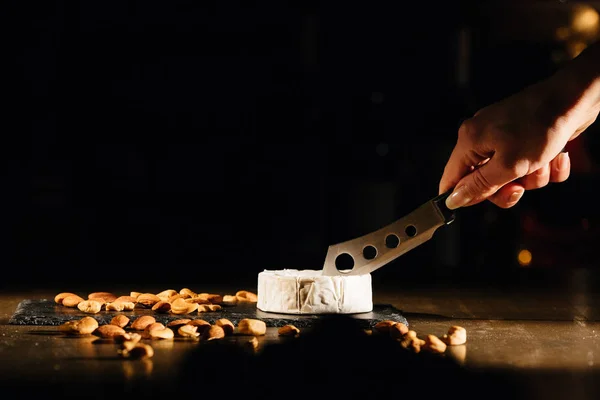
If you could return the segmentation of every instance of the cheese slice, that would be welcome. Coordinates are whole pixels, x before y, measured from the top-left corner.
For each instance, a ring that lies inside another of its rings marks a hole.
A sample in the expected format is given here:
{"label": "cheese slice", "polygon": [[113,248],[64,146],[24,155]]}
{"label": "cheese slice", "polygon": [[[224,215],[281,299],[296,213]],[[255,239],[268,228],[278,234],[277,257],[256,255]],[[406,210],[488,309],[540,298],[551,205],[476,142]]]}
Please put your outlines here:
{"label": "cheese slice", "polygon": [[372,283],[370,274],[350,276],[323,276],[321,270],[303,270],[286,269],[282,270],[265,270],[258,275],[258,297],[257,308],[262,311],[269,312],[291,314],[346,314],[368,312],[373,310],[372,293]]}

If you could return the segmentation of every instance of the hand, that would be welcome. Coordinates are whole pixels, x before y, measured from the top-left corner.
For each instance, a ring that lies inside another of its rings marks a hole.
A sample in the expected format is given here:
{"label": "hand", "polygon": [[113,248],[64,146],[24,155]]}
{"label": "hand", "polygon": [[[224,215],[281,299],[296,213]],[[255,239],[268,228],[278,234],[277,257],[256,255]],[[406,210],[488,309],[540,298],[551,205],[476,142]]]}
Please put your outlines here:
{"label": "hand", "polygon": [[584,91],[574,91],[572,83],[565,83],[564,76],[556,75],[546,80],[531,86],[516,94],[480,110],[471,118],[463,122],[458,132],[458,139],[445,168],[439,186],[440,194],[454,188],[446,203],[450,209],[477,204],[487,199],[502,208],[512,207],[519,201],[525,191],[544,187],[550,182],[564,182],[570,174],[570,160],[568,154],[562,152],[567,142],[575,138],[595,121],[600,110],[599,101],[600,85],[596,82],[591,96],[588,88]]}

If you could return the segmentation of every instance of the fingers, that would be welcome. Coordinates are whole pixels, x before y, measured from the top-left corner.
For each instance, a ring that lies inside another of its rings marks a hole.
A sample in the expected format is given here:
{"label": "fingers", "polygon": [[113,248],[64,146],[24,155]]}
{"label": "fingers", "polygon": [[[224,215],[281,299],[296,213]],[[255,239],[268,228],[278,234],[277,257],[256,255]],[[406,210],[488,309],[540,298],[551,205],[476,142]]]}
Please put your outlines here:
{"label": "fingers", "polygon": [[507,168],[500,156],[496,155],[489,161],[460,180],[457,184],[453,192],[446,200],[446,206],[450,209],[454,209],[465,206],[475,204],[484,200],[495,194],[501,187],[513,181],[523,175],[522,168]]}
{"label": "fingers", "polygon": [[507,184],[500,189],[494,194],[487,199],[497,206],[501,208],[508,208],[512,207],[517,204],[522,197],[526,189],[520,183],[516,182],[512,182]]}
{"label": "fingers", "polygon": [[545,186],[549,183],[551,171],[550,164],[546,164],[546,165],[530,174],[527,175],[519,179],[519,183],[527,190],[531,190],[541,188]]}
{"label": "fingers", "polygon": [[457,145],[452,152],[450,157],[445,167],[439,186],[439,194],[444,193],[454,187],[460,179],[471,171],[471,165],[464,157],[459,145]]}
{"label": "fingers", "polygon": [[566,180],[570,173],[570,161],[568,153],[561,153],[548,164],[534,172],[519,179],[519,183],[527,190],[530,190],[542,188],[546,186],[551,182],[562,182]]}
{"label": "fingers", "polygon": [[478,154],[474,151],[474,147],[473,137],[476,130],[474,119],[463,121],[459,129],[457,142],[445,167],[439,186],[439,194],[443,193],[455,187],[460,180],[466,175],[472,171],[474,167],[485,163],[488,157]]}
{"label": "fingers", "polygon": [[[524,194],[526,190],[532,190],[542,188],[546,186],[551,182],[562,182],[566,180],[570,173],[570,161],[568,153],[561,153],[548,164],[532,173],[516,180],[506,184],[490,195],[487,199],[499,207],[504,208],[510,208],[517,204]],[[472,201],[465,205],[472,205],[481,202],[481,197]],[[488,180],[485,175],[489,175],[489,171],[482,171],[485,178],[475,178],[475,183],[479,179],[483,179]],[[487,187],[493,187],[488,182]]]}
{"label": "fingers", "polygon": [[561,153],[550,162],[550,182],[558,183],[567,180],[570,174],[570,170],[571,166],[570,159],[568,152]]}

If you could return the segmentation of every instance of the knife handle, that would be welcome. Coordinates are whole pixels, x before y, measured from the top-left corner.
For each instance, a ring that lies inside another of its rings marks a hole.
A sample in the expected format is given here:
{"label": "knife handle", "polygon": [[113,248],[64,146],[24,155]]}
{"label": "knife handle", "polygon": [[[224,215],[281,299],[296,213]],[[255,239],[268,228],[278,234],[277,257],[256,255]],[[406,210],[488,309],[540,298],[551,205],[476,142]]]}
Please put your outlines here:
{"label": "knife handle", "polygon": [[452,189],[440,195],[431,200],[443,217],[446,225],[449,224],[455,220],[455,211],[448,208],[445,203],[446,199],[450,196],[454,189]]}

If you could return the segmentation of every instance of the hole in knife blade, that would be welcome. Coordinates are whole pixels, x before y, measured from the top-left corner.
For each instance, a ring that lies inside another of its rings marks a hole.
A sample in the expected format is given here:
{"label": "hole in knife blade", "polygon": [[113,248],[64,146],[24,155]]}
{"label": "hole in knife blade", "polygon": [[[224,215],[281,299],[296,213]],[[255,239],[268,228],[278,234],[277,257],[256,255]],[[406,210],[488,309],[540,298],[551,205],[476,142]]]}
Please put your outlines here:
{"label": "hole in knife blade", "polygon": [[350,254],[346,253],[341,253],[336,257],[335,261],[335,265],[338,270],[338,271],[342,272],[344,270],[351,270],[354,266],[354,260],[352,256]]}
{"label": "hole in knife blade", "polygon": [[414,225],[410,225],[405,228],[405,233],[410,237],[414,237],[417,233],[417,229]]}
{"label": "hole in knife blade", "polygon": [[363,248],[363,257],[368,260],[370,260],[374,259],[377,255],[377,250],[374,246],[370,245],[368,245]]}
{"label": "hole in knife blade", "polygon": [[389,234],[385,239],[385,244],[387,248],[395,248],[399,246],[400,240],[398,236],[394,234]]}

